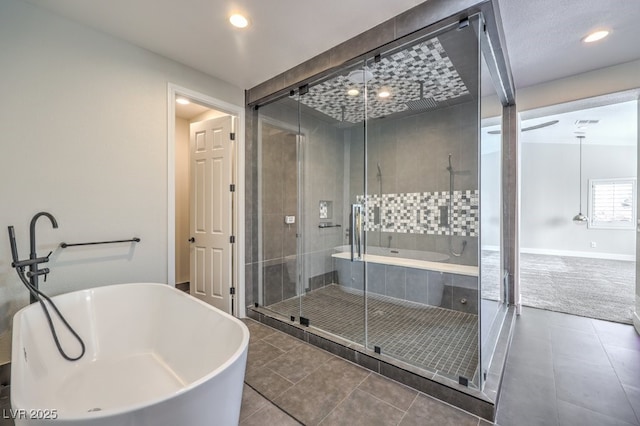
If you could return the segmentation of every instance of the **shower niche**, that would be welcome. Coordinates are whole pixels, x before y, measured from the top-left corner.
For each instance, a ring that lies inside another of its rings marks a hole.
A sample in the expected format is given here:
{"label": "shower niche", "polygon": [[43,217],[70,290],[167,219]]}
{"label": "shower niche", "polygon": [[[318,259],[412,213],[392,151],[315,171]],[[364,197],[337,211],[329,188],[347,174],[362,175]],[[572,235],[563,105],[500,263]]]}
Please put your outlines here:
{"label": "shower niche", "polygon": [[[290,88],[284,95],[274,95],[249,105],[253,146],[252,252],[247,274],[254,284],[248,315],[335,352],[361,365],[428,392],[488,419],[493,417],[498,384],[488,384],[496,346],[507,318],[506,288],[501,272],[500,181],[482,180],[482,167],[500,168],[501,147],[482,150],[481,125],[483,84],[493,84],[484,56],[489,50],[483,13],[471,13],[462,20],[426,28],[378,48]],[[289,226],[273,219],[284,214],[296,215],[299,220]],[[498,221],[480,220],[485,213]],[[484,205],[484,192],[492,194]]]}

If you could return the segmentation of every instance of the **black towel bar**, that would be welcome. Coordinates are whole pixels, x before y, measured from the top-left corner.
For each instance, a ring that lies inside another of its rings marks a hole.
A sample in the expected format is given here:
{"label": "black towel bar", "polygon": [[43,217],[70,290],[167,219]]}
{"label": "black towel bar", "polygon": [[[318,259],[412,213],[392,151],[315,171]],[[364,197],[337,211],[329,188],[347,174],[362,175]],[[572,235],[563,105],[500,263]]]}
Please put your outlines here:
{"label": "black towel bar", "polygon": [[97,245],[102,244],[122,243],[127,242],[140,242],[141,240],[142,239],[136,237],[131,239],[125,240],[120,240],[106,241],[96,242],[78,243],[74,243],[72,244],[63,242],[59,244],[61,248],[65,248],[75,246]]}

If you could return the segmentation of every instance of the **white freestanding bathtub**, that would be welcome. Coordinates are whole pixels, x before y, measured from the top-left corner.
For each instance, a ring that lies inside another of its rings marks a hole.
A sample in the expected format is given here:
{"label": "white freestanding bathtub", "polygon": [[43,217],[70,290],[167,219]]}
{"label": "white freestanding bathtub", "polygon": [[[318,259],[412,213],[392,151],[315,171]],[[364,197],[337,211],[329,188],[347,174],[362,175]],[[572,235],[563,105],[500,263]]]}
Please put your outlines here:
{"label": "white freestanding bathtub", "polygon": [[[68,321],[84,340],[87,349],[84,357],[74,363],[60,357],[50,333],[45,316],[39,304],[32,304],[14,315],[13,328],[11,386],[11,415],[18,424],[42,424],[47,418],[60,425],[125,426],[238,425],[249,336],[248,329],[241,321],[167,285],[136,283],[109,286],[74,292],[52,298]],[[63,347],[70,356],[78,356],[81,346],[55,317],[54,321]]]}

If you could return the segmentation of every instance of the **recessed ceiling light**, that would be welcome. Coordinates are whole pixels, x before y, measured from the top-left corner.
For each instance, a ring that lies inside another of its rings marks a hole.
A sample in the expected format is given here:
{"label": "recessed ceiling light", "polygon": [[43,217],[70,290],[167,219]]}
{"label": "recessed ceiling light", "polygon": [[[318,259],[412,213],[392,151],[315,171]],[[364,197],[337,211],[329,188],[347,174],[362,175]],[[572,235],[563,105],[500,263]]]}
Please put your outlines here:
{"label": "recessed ceiling light", "polygon": [[387,89],[381,89],[378,93],[378,97],[383,98],[388,98],[391,94],[389,90]]}
{"label": "recessed ceiling light", "polygon": [[602,39],[609,35],[609,31],[605,30],[600,30],[591,33],[584,38],[582,42],[589,43],[594,42]]}
{"label": "recessed ceiling light", "polygon": [[348,90],[347,93],[350,96],[356,96],[360,93],[358,89],[353,88]]}
{"label": "recessed ceiling light", "polygon": [[184,98],[176,98],[176,102],[180,104],[185,105],[189,104],[191,102],[188,99]]}
{"label": "recessed ceiling light", "polygon": [[248,26],[248,19],[242,15],[240,14],[234,14],[229,17],[229,19],[230,23],[234,26],[238,28],[244,28]]}

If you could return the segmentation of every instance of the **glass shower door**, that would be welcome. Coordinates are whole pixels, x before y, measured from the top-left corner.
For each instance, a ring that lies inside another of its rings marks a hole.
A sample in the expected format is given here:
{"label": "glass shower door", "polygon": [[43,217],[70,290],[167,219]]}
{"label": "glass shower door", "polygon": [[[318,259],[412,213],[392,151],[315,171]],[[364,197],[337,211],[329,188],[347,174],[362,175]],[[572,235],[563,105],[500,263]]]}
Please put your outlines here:
{"label": "glass shower door", "polygon": [[367,283],[366,294],[367,348],[387,359],[392,359],[472,385],[477,382],[478,350],[478,118],[479,114],[478,67],[479,55],[477,25],[457,26],[453,29],[422,37],[384,52],[366,62],[372,76],[367,85],[367,221],[365,225],[367,248]]}
{"label": "glass shower door", "polygon": [[254,248],[259,261],[258,274],[258,304],[278,316],[286,320],[300,317],[302,263],[300,255],[300,239],[301,227],[299,213],[301,181],[303,180],[303,172],[300,167],[300,159],[304,136],[300,133],[299,118],[299,108],[297,93],[259,108],[258,119],[257,158],[259,163],[258,172],[258,241]]}
{"label": "glass shower door", "polygon": [[364,200],[364,93],[362,64],[357,64],[300,89],[299,99],[300,119],[300,131],[303,136],[299,159],[302,175],[300,197],[300,236],[298,256],[302,264],[301,281],[302,285],[300,322],[347,341],[364,344],[364,265],[358,258],[364,251],[363,233],[358,231],[363,223],[361,206]]}

